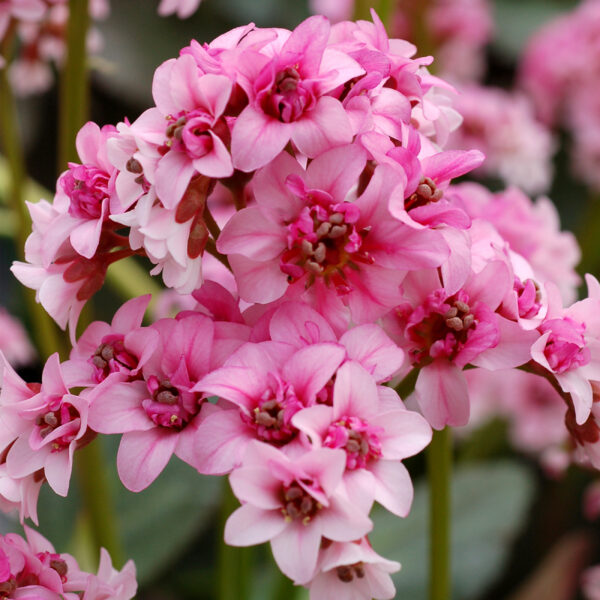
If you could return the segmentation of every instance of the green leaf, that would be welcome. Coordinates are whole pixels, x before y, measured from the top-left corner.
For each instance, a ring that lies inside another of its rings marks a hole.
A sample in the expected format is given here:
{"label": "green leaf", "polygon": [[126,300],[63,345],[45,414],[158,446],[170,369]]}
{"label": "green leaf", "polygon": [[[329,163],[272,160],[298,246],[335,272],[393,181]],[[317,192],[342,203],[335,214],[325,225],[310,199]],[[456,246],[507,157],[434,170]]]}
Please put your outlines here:
{"label": "green leaf", "polygon": [[[509,461],[499,461],[455,468],[452,484],[452,568],[453,598],[468,600],[480,595],[500,573],[506,561],[511,543],[523,525],[534,492],[533,477],[526,467]],[[375,550],[387,558],[401,562],[402,570],[394,575],[398,598],[409,598],[413,600],[425,600],[427,596],[428,556],[428,494],[425,483],[421,482],[416,487],[412,511],[406,519],[400,519],[381,509],[375,509],[373,516],[375,527],[369,537]]]}

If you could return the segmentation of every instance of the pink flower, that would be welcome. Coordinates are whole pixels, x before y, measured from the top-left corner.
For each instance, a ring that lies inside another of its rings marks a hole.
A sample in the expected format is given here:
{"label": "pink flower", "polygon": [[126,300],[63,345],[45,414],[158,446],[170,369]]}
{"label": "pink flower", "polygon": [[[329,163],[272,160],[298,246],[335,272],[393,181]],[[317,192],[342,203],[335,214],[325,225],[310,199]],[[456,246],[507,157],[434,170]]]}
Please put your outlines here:
{"label": "pink flower", "polygon": [[450,147],[464,149],[476,148],[485,154],[486,160],[474,174],[497,176],[507,185],[514,185],[521,188],[527,193],[538,193],[548,191],[553,177],[552,156],[555,150],[555,145],[550,132],[544,125],[535,119],[533,107],[525,96],[507,92],[496,88],[471,85],[462,87],[455,106],[464,118],[462,126],[453,133],[449,142]]}
{"label": "pink flower", "polygon": [[[132,491],[139,491],[150,485],[167,464],[173,454],[194,466],[197,461],[193,447],[203,395],[196,390],[195,385],[205,374],[219,366],[244,340],[236,337],[241,333],[236,328],[232,337],[230,329],[223,329],[207,317],[196,313],[183,313],[176,319],[161,319],[148,328],[158,333],[158,342],[151,357],[144,362],[141,376],[128,382],[116,377],[108,378],[90,393],[90,428],[101,433],[123,433],[117,458],[119,476],[126,487]],[[133,331],[127,338],[127,345],[141,350],[148,341],[147,329],[142,328]]]}
{"label": "pink flower", "polygon": [[351,597],[356,600],[390,600],[395,597],[396,592],[390,574],[400,569],[400,564],[383,558],[374,551],[366,537],[364,539],[350,543],[334,542],[324,545],[320,553],[317,569],[317,573],[308,585],[310,592],[310,600],[328,600],[332,598],[347,598]]}
{"label": "pink flower", "polygon": [[293,461],[275,447],[253,441],[246,451],[243,465],[230,475],[231,488],[243,504],[229,518],[225,526],[225,542],[231,545],[247,546],[269,541],[276,562],[283,573],[299,584],[307,583],[314,575],[320,546],[323,538],[344,542],[362,538],[372,527],[372,522],[364,513],[336,492],[344,470],[345,456],[342,451],[325,448],[309,451]]}
{"label": "pink flower", "polygon": [[326,17],[314,16],[302,22],[272,54],[245,50],[243,64],[249,70],[239,82],[248,96],[249,104],[238,117],[232,130],[232,155],[235,168],[248,172],[264,166],[279,154],[290,140],[296,145],[300,152],[312,158],[330,148],[351,142],[350,123],[340,102],[328,94],[353,77],[363,74],[362,68],[347,55],[326,47],[330,28]]}
{"label": "pink flower", "polygon": [[399,301],[399,285],[406,270],[441,264],[448,255],[448,248],[441,234],[429,230],[418,231],[390,219],[386,207],[388,196],[401,183],[385,165],[377,168],[363,194],[356,200],[352,199],[351,190],[365,166],[365,154],[358,146],[345,146],[328,151],[312,161],[305,170],[285,152],[256,175],[255,191],[257,206],[244,209],[233,216],[217,241],[219,251],[228,254],[243,299],[252,302],[270,302],[284,295],[306,299],[326,314],[343,312],[346,304],[356,323],[371,322]]}
{"label": "pink flower", "polygon": [[155,171],[144,170],[145,175],[151,183],[155,184],[158,197],[167,209],[175,208],[184,194],[192,178],[196,173],[213,178],[229,177],[234,171],[227,147],[230,135],[228,126],[223,116],[232,92],[232,82],[226,76],[210,74],[203,75],[199,72],[193,57],[184,53],[180,58],[168,60],[158,68],[154,76],[153,91],[157,108],[149,109],[134,122],[131,127],[141,154],[155,162]]}
{"label": "pink flower", "polygon": [[344,481],[348,496],[356,505],[369,507],[374,499],[398,516],[407,516],[412,502],[413,490],[410,475],[400,461],[421,451],[431,441],[431,429],[423,417],[417,413],[406,410],[396,393],[387,393],[384,400],[380,399],[375,382],[359,364],[351,361],[341,366],[337,371],[334,385],[332,406],[318,405],[299,411],[292,419],[293,424],[310,437],[314,446],[345,450],[346,457],[346,469]]}
{"label": "pink flower", "polygon": [[3,389],[0,395],[0,410],[6,430],[3,436],[1,445],[7,452],[6,465],[8,476],[15,478],[21,478],[40,472],[55,492],[63,496],[67,495],[75,450],[90,441],[91,437],[87,429],[88,403],[86,399],[70,394],[61,372],[58,354],[54,354],[47,361],[43,371],[41,384],[27,386],[8,365],[4,365]]}
{"label": "pink flower", "polygon": [[140,329],[145,310],[150,300],[150,294],[130,300],[121,306],[114,316],[111,325],[101,321],[95,321],[88,326],[72,349],[69,360],[61,366],[70,387],[93,387],[114,374],[122,375],[124,380],[133,379],[138,373],[155,350],[159,335],[150,328]]}
{"label": "pink flower", "polygon": [[501,236],[509,245],[511,250],[521,255],[533,268],[534,279],[543,285],[548,280],[559,286],[564,302],[571,303],[576,299],[576,289],[581,279],[575,271],[575,266],[579,262],[581,253],[574,235],[570,232],[560,231],[559,215],[555,207],[547,197],[540,197],[534,203],[517,188],[509,188],[505,191],[493,194],[480,185],[472,182],[452,186],[451,193],[458,195],[461,204],[472,218],[479,218],[491,223]]}
{"label": "pink flower", "polygon": [[531,348],[531,355],[533,360],[552,373],[562,390],[571,395],[577,425],[583,425],[588,418],[592,409],[593,393],[591,381],[600,381],[600,358],[598,340],[600,333],[600,324],[599,311],[600,293],[598,281],[592,275],[586,275],[589,297],[577,302],[566,309],[562,307],[557,288],[547,283],[549,300],[548,313],[539,328],[541,335]]}
{"label": "pink flower", "polygon": [[279,446],[288,445],[293,442],[297,443],[298,430],[293,424],[293,417],[299,410],[317,403],[319,394],[331,379],[344,358],[345,351],[340,345],[329,343],[312,344],[297,350],[291,345],[279,342],[264,342],[257,344],[246,344],[219,369],[210,373],[199,382],[195,389],[207,395],[215,395],[236,405],[235,409],[227,409],[206,405],[196,439],[195,448],[197,467],[201,472],[215,474],[229,472],[241,462],[249,442],[255,439]]}
{"label": "pink flower", "polygon": [[531,345],[537,337],[537,333],[523,331],[518,324],[501,317],[495,312],[510,285],[509,270],[503,262],[497,260],[488,263],[480,273],[472,273],[462,289],[451,295],[445,291],[435,271],[422,271],[413,273],[404,281],[405,303],[395,308],[395,314],[388,317],[388,331],[397,342],[408,351],[413,366],[420,368],[415,389],[421,410],[434,429],[441,429],[447,424],[454,426],[466,425],[469,417],[469,400],[467,386],[462,369],[469,363],[491,369],[516,367],[527,362]]}

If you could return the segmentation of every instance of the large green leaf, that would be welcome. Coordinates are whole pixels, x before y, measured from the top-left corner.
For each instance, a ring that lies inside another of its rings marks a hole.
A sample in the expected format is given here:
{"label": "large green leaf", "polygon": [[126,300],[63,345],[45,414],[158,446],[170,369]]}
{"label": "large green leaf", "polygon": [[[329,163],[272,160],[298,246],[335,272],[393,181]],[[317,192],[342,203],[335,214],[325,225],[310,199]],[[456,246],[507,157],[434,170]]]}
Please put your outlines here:
{"label": "large green leaf", "polygon": [[[511,543],[523,524],[534,491],[533,476],[528,469],[517,463],[502,461],[461,467],[454,470],[452,486],[452,561],[453,597],[467,600],[478,597],[497,577],[505,564]],[[412,511],[406,519],[400,519],[383,510],[375,510],[373,517],[375,526],[370,538],[376,551],[386,557],[402,563],[402,570],[393,577],[397,587],[397,597],[423,600],[427,599],[428,557],[428,490],[422,481],[416,487]]]}

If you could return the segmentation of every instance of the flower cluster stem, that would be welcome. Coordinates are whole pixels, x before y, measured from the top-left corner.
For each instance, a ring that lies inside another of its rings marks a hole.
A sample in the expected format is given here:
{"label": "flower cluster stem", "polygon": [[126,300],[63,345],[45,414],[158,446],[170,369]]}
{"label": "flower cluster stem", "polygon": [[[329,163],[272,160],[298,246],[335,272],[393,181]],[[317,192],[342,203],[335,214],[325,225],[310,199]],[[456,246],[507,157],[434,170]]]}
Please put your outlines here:
{"label": "flower cluster stem", "polygon": [[218,530],[219,539],[218,554],[218,575],[217,582],[218,588],[216,596],[219,600],[248,600],[250,596],[252,576],[251,549],[228,546],[223,539],[224,526],[227,519],[234,510],[239,507],[239,503],[230,488],[229,484],[225,480],[224,491],[221,506],[221,518]]}
{"label": "flower cluster stem", "polygon": [[102,547],[106,548],[110,554],[114,565],[118,568],[122,567],[125,561],[125,556],[118,533],[117,522],[115,516],[113,491],[107,478],[105,461],[99,441],[95,440],[77,452],[76,459],[78,483],[83,499],[86,513],[93,536],[96,552]]}
{"label": "flower cluster stem", "polygon": [[[0,69],[0,125],[2,150],[6,157],[8,167],[10,183],[7,202],[15,216],[17,226],[15,238],[18,257],[23,261],[25,242],[31,230],[31,221],[25,203],[25,192],[26,172],[24,154],[20,136],[18,115],[8,76],[8,68]],[[31,290],[24,290],[25,303],[31,322],[33,339],[42,358],[46,358],[59,348],[59,339],[56,327],[49,316],[35,300],[35,293]],[[9,29],[2,43],[2,56],[9,64],[13,39]]]}
{"label": "flower cluster stem", "polygon": [[450,519],[451,505],[451,491],[450,487],[452,460],[452,444],[451,429],[447,427],[440,431],[435,431],[430,445],[427,451],[427,464],[429,487],[430,519],[429,525],[430,543],[429,600],[451,600],[451,578],[450,543],[451,523]]}
{"label": "flower cluster stem", "polygon": [[86,45],[87,34],[89,27],[89,0],[69,0],[69,16],[67,30],[67,55],[61,82],[59,128],[59,172],[65,169],[69,161],[77,161],[77,155],[75,144],[75,140],[77,133],[83,124],[87,121],[89,109],[89,88]]}

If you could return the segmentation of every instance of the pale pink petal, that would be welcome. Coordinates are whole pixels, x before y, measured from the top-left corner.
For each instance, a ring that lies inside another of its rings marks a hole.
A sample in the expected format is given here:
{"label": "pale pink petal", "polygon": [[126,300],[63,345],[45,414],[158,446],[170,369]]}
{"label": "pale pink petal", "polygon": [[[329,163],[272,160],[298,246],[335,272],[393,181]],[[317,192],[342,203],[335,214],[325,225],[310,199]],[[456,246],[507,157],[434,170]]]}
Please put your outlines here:
{"label": "pale pink petal", "polygon": [[[124,334],[141,325],[145,311],[152,297],[151,293],[129,300],[118,309],[114,316],[111,324],[113,329],[118,332]],[[78,343],[82,343],[80,338]]]}
{"label": "pale pink petal", "polygon": [[352,140],[352,131],[350,122],[341,103],[332,97],[323,96],[318,101],[314,109],[304,114],[301,119],[292,123],[291,138],[301,152],[310,157],[314,157],[333,147],[345,144],[349,144]]}
{"label": "pale pink petal", "polygon": [[488,370],[495,370],[509,368],[515,368],[529,362],[531,357],[532,347],[539,337],[539,333],[535,330],[526,331],[516,322],[497,316],[496,320],[499,330],[500,338],[497,346],[484,351],[471,361],[473,365],[484,368]]}
{"label": "pale pink petal", "polygon": [[177,443],[177,433],[172,431],[163,431],[156,427],[147,431],[134,431],[126,433],[122,437],[117,456],[117,467],[120,479],[125,487],[131,491],[138,492],[149,486],[163,470],[171,458]]}
{"label": "pale pink petal", "polygon": [[276,510],[281,507],[282,501],[279,493],[281,489],[281,482],[272,476],[266,464],[265,467],[258,467],[244,466],[244,468],[234,470],[229,477],[230,484],[235,495],[241,502],[248,502],[261,509],[268,510]]}
{"label": "pale pink petal", "polygon": [[315,396],[328,382],[344,359],[345,353],[344,348],[337,344],[328,343],[310,345],[301,349],[284,365],[283,372],[284,378],[292,384],[297,395],[307,403],[312,402]]}
{"label": "pale pink petal", "polygon": [[433,428],[438,430],[443,429],[446,425],[457,426],[466,425],[469,419],[470,407],[468,389],[463,373],[454,365],[445,360],[435,360],[432,364],[423,367],[419,373],[415,388],[417,395],[419,406],[424,416]]}
{"label": "pale pink petal", "polygon": [[279,535],[288,525],[282,515],[279,511],[267,510],[256,507],[251,504],[245,504],[236,510],[228,519],[225,525],[224,538],[226,543],[233,546],[249,546],[263,543]]}
{"label": "pale pink petal", "polygon": [[216,178],[225,178],[233,175],[233,167],[230,155],[222,140],[211,131],[209,131],[213,145],[212,151],[199,158],[194,159],[193,164],[196,171],[209,177]]}
{"label": "pale pink petal", "polygon": [[135,381],[133,382],[120,382],[98,387],[93,393],[88,418],[90,428],[100,433],[109,434],[148,430],[154,428],[154,424],[147,415],[141,404],[144,399],[148,398],[150,394],[144,381]]}
{"label": "pale pink petal", "polygon": [[229,257],[230,263],[238,284],[240,297],[247,302],[254,302],[267,303],[278,299],[284,294],[288,286],[286,275],[281,270],[277,261],[258,262],[241,255],[234,254]]}
{"label": "pale pink petal", "polygon": [[195,441],[195,466],[201,473],[215,475],[228,473],[241,463],[243,450],[249,440],[253,438],[251,430],[243,423],[238,409],[233,410],[219,410],[207,416],[200,425]]}
{"label": "pale pink petal", "polygon": [[312,577],[315,570],[321,538],[321,531],[314,519],[312,523],[305,525],[299,521],[293,522],[283,531],[271,540],[271,546],[274,558],[280,570],[288,577],[298,584],[307,583]]}
{"label": "pale pink petal", "polygon": [[375,500],[395,515],[402,517],[406,517],[410,511],[414,493],[411,478],[405,466],[400,462],[396,462],[385,460],[380,460],[372,465],[371,470],[376,480],[374,494]]}
{"label": "pale pink petal", "polygon": [[241,254],[251,259],[258,260],[262,262],[274,259],[283,251],[286,245],[285,229],[268,219],[258,207],[250,207],[235,213],[227,223],[217,241],[217,249],[224,254]]}
{"label": "pale pink petal", "polygon": [[404,359],[404,351],[397,346],[384,332],[378,325],[368,324],[352,328],[340,338],[339,343],[345,347],[349,358],[358,362],[370,373],[377,382],[384,381],[392,377],[395,372],[400,368]]}
{"label": "pale pink petal", "polygon": [[335,421],[346,415],[368,419],[377,413],[377,390],[375,381],[359,363],[351,361],[343,364],[336,373],[333,396],[333,417]]}
{"label": "pale pink petal", "polygon": [[232,133],[231,149],[234,168],[247,172],[253,171],[258,168],[267,164],[279,154],[290,139],[291,125],[277,121],[250,105],[245,108],[236,120]]}
{"label": "pale pink petal", "polygon": [[361,538],[369,532],[373,528],[373,523],[364,512],[350,502],[338,496],[335,496],[330,499],[330,506],[319,514],[319,519],[322,529],[322,535],[330,539],[337,541],[353,541]]}
{"label": "pale pink petal", "polygon": [[305,304],[297,302],[288,302],[281,305],[273,315],[269,323],[269,330],[271,337],[274,341],[280,341],[289,343],[297,347],[322,342],[335,342],[337,338],[328,322],[316,311]]}
{"label": "pale pink petal", "polygon": [[174,150],[170,150],[159,160],[155,175],[156,183],[156,194],[166,209],[171,209],[175,208],[183,196],[195,171],[193,163],[184,153]]}
{"label": "pale pink petal", "polygon": [[369,420],[369,424],[376,427],[382,427],[385,431],[385,435],[380,437],[383,455],[385,459],[400,460],[416,454],[425,448],[431,440],[432,432],[429,423],[418,413],[406,410],[396,410],[380,414]]}
{"label": "pale pink petal", "polygon": [[56,452],[50,452],[47,457],[45,464],[44,471],[48,483],[55,493],[61,496],[66,497],[68,493],[69,485],[72,469],[72,455],[74,448],[71,448]]}

